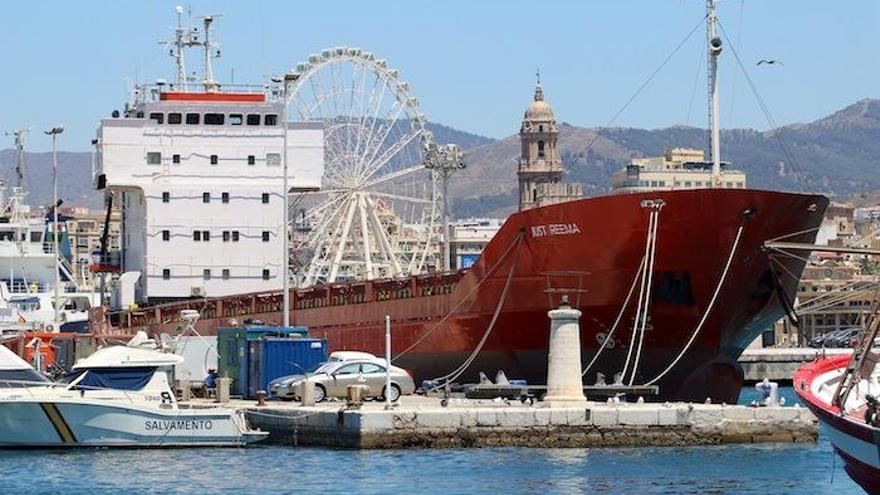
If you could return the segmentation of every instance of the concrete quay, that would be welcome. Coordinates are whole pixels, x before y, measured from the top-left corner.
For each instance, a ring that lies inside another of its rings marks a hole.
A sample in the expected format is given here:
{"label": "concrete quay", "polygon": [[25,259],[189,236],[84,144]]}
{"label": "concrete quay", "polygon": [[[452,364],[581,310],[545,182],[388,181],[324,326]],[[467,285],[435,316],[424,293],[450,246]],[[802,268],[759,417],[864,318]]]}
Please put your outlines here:
{"label": "concrete quay", "polygon": [[783,382],[790,382],[796,370],[804,364],[813,360],[820,354],[830,355],[851,354],[852,349],[827,349],[803,348],[768,348],[766,349],[748,349],[744,351],[738,360],[744,371],[745,380],[751,382],[761,381],[766,377],[772,381]]}
{"label": "concrete quay", "polygon": [[816,418],[804,407],[759,407],[677,403],[655,404],[614,404],[587,402],[581,407],[547,407],[541,403],[532,406],[515,403],[453,399],[444,408],[438,398],[404,397],[400,405],[390,410],[384,409],[384,404],[368,403],[359,408],[348,408],[341,401],[305,407],[289,403],[254,406],[253,402],[229,403],[227,407],[244,408],[252,425],[270,433],[268,442],[296,446],[318,446],[359,449],[493,447],[507,446],[559,448],[572,447],[677,446],[773,442],[815,442],[819,433]]}

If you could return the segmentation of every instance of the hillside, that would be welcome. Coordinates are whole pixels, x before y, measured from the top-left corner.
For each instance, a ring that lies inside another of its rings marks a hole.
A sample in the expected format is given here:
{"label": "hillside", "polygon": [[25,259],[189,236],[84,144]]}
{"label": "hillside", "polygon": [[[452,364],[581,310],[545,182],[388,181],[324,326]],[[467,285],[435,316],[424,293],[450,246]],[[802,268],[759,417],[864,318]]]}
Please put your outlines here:
{"label": "hillside", "polygon": [[[724,159],[747,172],[750,187],[789,190],[807,189],[841,198],[873,197],[880,184],[880,100],[865,99],[829,116],[810,123],[788,125],[778,130],[796,163],[788,161],[773,132],[738,129],[722,130],[722,152]],[[705,129],[679,126],[652,130],[628,128],[583,128],[564,123],[560,127],[560,151],[571,180],[583,182],[588,195],[606,194],[609,190],[612,174],[634,157],[659,155],[672,146],[707,149],[708,134]],[[454,142],[466,150],[467,169],[455,176],[450,184],[454,216],[501,216],[515,210],[516,164],[520,151],[518,134],[495,140],[438,124],[428,124],[438,143]],[[102,200],[101,194],[93,190],[91,176],[91,153],[60,152],[59,157],[59,192],[66,204],[100,207]],[[51,197],[51,153],[29,153],[27,159],[29,202],[35,205],[47,204]],[[9,184],[13,183],[13,150],[0,150],[0,177]],[[806,186],[801,185],[794,171],[798,167],[805,172]],[[595,139],[593,146],[588,150],[588,144]]]}
{"label": "hillside", "polygon": [[[799,191],[802,187],[794,171],[799,168],[804,171],[806,189],[842,198],[866,193],[880,187],[880,163],[880,100],[864,99],[828,117],[810,123],[785,126],[778,131],[795,162],[788,160],[773,132],[736,129],[722,131],[722,156],[746,172],[751,187]],[[661,155],[668,146],[708,149],[708,132],[704,129],[679,126],[653,130],[626,128],[582,128],[563,123],[560,127],[560,151],[563,162],[569,172],[569,180],[583,182],[588,195],[604,194],[610,190],[611,174],[627,164],[630,158]],[[453,212],[458,216],[500,216],[511,212],[515,208],[516,164],[520,152],[518,134],[471,150],[466,155],[468,169],[454,179],[450,187],[454,195]],[[587,145],[599,135],[590,150]]]}

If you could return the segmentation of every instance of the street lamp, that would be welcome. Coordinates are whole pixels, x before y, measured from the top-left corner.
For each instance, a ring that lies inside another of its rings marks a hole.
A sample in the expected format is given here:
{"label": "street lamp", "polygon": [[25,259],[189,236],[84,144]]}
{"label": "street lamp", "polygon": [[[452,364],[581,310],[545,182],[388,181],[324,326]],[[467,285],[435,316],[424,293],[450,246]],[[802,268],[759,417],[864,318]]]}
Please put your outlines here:
{"label": "street lamp", "polygon": [[273,77],[271,81],[282,85],[283,108],[282,113],[283,135],[283,218],[283,263],[282,267],[283,279],[283,326],[290,326],[290,291],[289,258],[290,254],[289,239],[289,197],[288,174],[288,101],[290,85],[298,79],[299,75],[289,71],[282,77]]}
{"label": "street lamp", "polygon": [[43,132],[52,137],[53,180],[53,250],[55,263],[54,264],[54,323],[56,331],[60,329],[59,324],[60,296],[59,293],[60,279],[59,274],[58,211],[57,172],[57,163],[56,140],[57,136],[63,133],[64,128],[61,124]]}

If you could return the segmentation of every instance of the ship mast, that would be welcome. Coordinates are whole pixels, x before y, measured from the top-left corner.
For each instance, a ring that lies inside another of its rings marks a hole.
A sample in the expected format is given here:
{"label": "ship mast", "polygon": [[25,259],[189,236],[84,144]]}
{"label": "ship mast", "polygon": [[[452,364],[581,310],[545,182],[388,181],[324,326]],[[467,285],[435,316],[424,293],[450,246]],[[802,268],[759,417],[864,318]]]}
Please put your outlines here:
{"label": "ship mast", "polygon": [[15,172],[17,182],[16,184],[19,189],[24,186],[24,174],[25,154],[24,147],[27,133],[29,132],[29,129],[19,129],[5,134],[14,136],[14,144],[16,152],[16,157],[14,170]]}
{"label": "ship mast", "polygon": [[203,26],[204,41],[201,43],[204,48],[204,59],[205,71],[203,83],[206,92],[210,92],[218,90],[219,86],[213,75],[212,59],[220,56],[219,49],[212,53],[213,44],[210,39],[210,29],[215,17],[220,17],[216,14],[211,14],[202,16],[204,28]]}
{"label": "ship mast", "polygon": [[706,0],[707,10],[707,28],[708,62],[709,111],[712,170],[713,181],[716,188],[721,186],[720,130],[719,117],[719,106],[717,60],[722,50],[722,40],[717,36],[716,27],[717,20],[716,11],[716,0]]}
{"label": "ship mast", "polygon": [[195,78],[187,77],[185,61],[184,49],[192,47],[203,47],[205,71],[202,82],[206,92],[218,90],[219,86],[213,75],[212,59],[220,56],[220,50],[215,50],[216,46],[211,40],[210,35],[211,25],[218,14],[207,15],[201,18],[203,22],[203,39],[200,39],[198,28],[184,28],[182,20],[183,7],[177,6],[175,10],[177,15],[177,26],[174,30],[174,40],[160,41],[161,44],[171,47],[168,54],[175,58],[177,69],[177,86],[180,91],[188,91],[187,83]]}

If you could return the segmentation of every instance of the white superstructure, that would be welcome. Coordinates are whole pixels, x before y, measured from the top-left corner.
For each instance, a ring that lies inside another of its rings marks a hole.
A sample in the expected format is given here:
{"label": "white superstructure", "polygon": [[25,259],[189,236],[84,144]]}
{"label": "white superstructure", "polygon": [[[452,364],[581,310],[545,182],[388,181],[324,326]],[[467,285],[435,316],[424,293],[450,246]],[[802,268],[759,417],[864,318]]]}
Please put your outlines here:
{"label": "white superstructure", "polygon": [[[188,92],[180,81],[177,87],[159,81],[156,85],[137,87],[123,114],[102,120],[98,132],[99,165],[96,171],[98,187],[115,194],[122,208],[120,293],[134,295],[134,300],[151,302],[191,297],[210,297],[282,288],[284,218],[282,177],[284,149],[283,100],[266,87],[241,87],[231,91],[216,84]],[[290,191],[319,189],[323,173],[324,153],[323,125],[319,122],[288,123],[287,149]]]}

